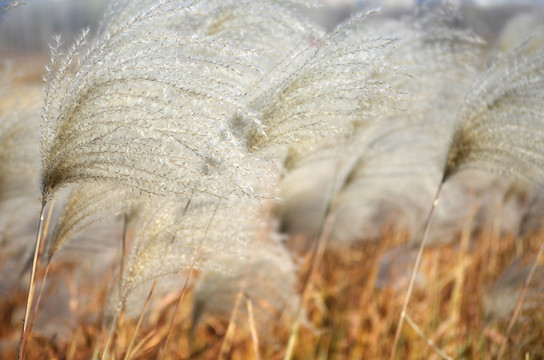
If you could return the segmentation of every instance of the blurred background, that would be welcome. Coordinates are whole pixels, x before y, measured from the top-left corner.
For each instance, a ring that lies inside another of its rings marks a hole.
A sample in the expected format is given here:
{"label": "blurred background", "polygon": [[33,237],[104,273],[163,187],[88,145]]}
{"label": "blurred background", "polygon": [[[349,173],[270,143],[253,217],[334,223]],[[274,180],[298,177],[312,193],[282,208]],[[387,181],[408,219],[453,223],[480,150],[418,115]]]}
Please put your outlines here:
{"label": "blurred background", "polygon": [[[95,29],[107,5],[108,0],[27,0],[25,4],[6,13],[0,14],[0,52],[1,56],[10,55],[22,55],[30,53],[48,53],[48,46],[55,34],[61,34],[65,44],[69,44],[74,37],[85,27]],[[497,34],[507,19],[518,12],[531,7],[544,5],[544,0],[464,0],[462,4],[464,11],[464,21],[471,23],[472,27],[481,37],[492,40]],[[410,11],[416,6],[426,3],[436,3],[441,1],[433,0],[426,1],[418,0],[376,0],[372,1],[350,0],[321,0],[324,6],[318,9],[307,10],[308,14],[327,27],[330,28],[357,9],[381,7],[382,11],[393,16],[400,16]],[[0,9],[8,6],[12,2],[0,1]]]}

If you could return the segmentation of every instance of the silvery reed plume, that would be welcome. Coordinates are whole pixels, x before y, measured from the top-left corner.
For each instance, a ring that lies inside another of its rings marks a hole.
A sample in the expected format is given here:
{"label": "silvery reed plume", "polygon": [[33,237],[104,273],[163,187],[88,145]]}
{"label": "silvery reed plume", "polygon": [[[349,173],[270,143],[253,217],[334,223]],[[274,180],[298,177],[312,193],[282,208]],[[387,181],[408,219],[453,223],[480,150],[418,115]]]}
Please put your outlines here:
{"label": "silvery reed plume", "polygon": [[0,132],[0,165],[2,169],[0,179],[0,202],[19,197],[31,198],[36,196],[35,191],[38,183],[39,171],[39,149],[38,145],[39,133],[39,113],[40,90],[38,86],[18,84],[16,79],[14,79],[12,65],[6,62],[0,65],[0,75],[3,79],[0,83]]}
{"label": "silvery reed plume", "polygon": [[[256,236],[261,226],[258,216],[258,204],[250,201],[222,202],[205,201],[175,202],[161,198],[154,198],[145,205],[136,238],[134,248],[129,257],[129,264],[123,280],[122,298],[126,297],[133,288],[146,281],[160,276],[179,272],[190,267],[197,254],[196,268],[229,273],[229,268],[214,260],[219,253],[242,262],[249,257],[252,241]],[[206,245],[201,247],[201,242]]]}
{"label": "silvery reed plume", "polygon": [[[366,109],[372,120],[363,117],[348,137],[339,137],[324,146],[322,142],[315,147],[310,159],[291,161],[293,169],[285,178],[281,188],[285,206],[279,210],[283,223],[283,229],[289,231],[314,230],[324,217],[325,205],[330,202],[338,216],[331,240],[345,243],[362,237],[375,238],[383,228],[375,224],[385,225],[395,220],[395,228],[417,228],[424,218],[426,204],[432,200],[433,187],[440,175],[438,152],[444,145],[450,120],[442,114],[454,111],[463,90],[475,73],[474,63],[480,41],[466,30],[453,28],[452,9],[441,8],[424,11],[401,20],[389,19],[378,14],[371,17],[353,34],[353,38],[372,38],[379,34],[395,39],[394,46],[383,49],[385,55],[384,66],[400,70],[368,73],[368,82],[384,81],[391,86],[388,105],[375,112],[370,108]],[[309,188],[296,185],[311,173]]]}
{"label": "silvery reed plume", "polygon": [[[339,131],[345,125],[333,123],[329,118],[338,118],[348,112],[356,111],[347,120],[352,121],[366,108],[360,99],[376,98],[381,105],[389,95],[382,81],[368,81],[363,88],[358,82],[361,78],[353,77],[351,69],[357,64],[368,66],[367,72],[390,70],[381,64],[379,50],[391,44],[389,40],[379,38],[359,41],[348,36],[364,16],[360,14],[328,36],[293,14],[284,3],[271,2],[266,5],[285,14],[285,19],[296,19],[299,35],[280,47],[288,53],[287,59],[280,61],[267,44],[279,45],[266,39],[279,34],[266,30],[265,40],[248,39],[235,32],[243,21],[252,21],[259,10],[259,18],[270,18],[254,6],[249,18],[239,5],[229,8],[217,2],[206,5],[163,1],[155,4],[113,3],[96,40],[87,44],[87,31],[63,55],[59,38],[52,47],[53,59],[48,71],[43,110],[43,134],[42,201],[44,205],[59,188],[69,183],[97,182],[114,183],[146,193],[161,195],[171,194],[187,199],[243,195],[255,198],[261,197],[255,191],[268,175],[270,165],[258,152],[280,144],[317,138],[332,130]],[[328,87],[332,91],[315,96],[312,91],[328,78],[336,78]],[[279,21],[279,33],[293,31],[293,21]],[[341,103],[332,113],[323,107],[317,109],[314,104]],[[252,90],[250,105],[245,105],[246,87]],[[53,252],[67,239],[54,240]],[[176,19],[189,20],[182,26],[176,25]],[[302,106],[315,109],[302,114]],[[297,49],[293,41],[303,49]]]}
{"label": "silvery reed plume", "polygon": [[107,184],[86,183],[74,186],[67,199],[56,222],[54,229],[49,239],[48,254],[48,261],[70,240],[89,227],[102,221],[118,215],[126,214],[136,209],[142,201],[141,194],[129,188],[117,187]]}
{"label": "silvery reed plume", "polygon": [[[5,285],[9,283],[17,283],[20,279],[21,273],[20,260],[27,249],[29,243],[27,239],[35,225],[36,219],[28,214],[34,212],[36,205],[37,189],[39,181],[39,116],[38,112],[41,95],[39,86],[26,84],[17,77],[18,73],[14,64],[4,60],[0,65],[0,204],[1,212],[5,215],[0,218],[0,231],[1,237],[0,244],[2,256],[0,263],[4,275]],[[2,285],[2,292],[6,290]]]}
{"label": "silvery reed plume", "polygon": [[[128,187],[146,193],[162,195],[172,194],[187,198],[244,196],[259,198],[253,189],[268,172],[268,164],[249,148],[240,128],[248,123],[253,123],[259,133],[263,126],[242,101],[245,96],[248,76],[254,78],[263,74],[257,63],[258,53],[219,37],[170,28],[167,24],[176,16],[184,17],[200,5],[161,0],[150,4],[131,2],[114,4],[96,39],[88,42],[86,30],[68,50],[61,50],[60,37],[52,47],[52,60],[46,76],[45,97],[42,113],[42,221],[46,204],[58,189],[70,183],[99,182]],[[41,239],[41,224],[33,260],[36,265]],[[27,321],[34,290],[31,284],[26,316]],[[24,350],[26,320],[22,334],[21,357]],[[35,265],[30,280],[34,284]],[[120,15],[124,9],[131,15]]]}
{"label": "silvery reed plume", "polygon": [[[537,184],[543,182],[544,172],[544,151],[542,115],[544,111],[544,50],[527,54],[524,50],[527,45],[526,41],[503,54],[499,54],[488,68],[481,74],[467,91],[455,118],[449,143],[444,154],[442,177],[426,225],[419,253],[412,274],[417,272],[435,208],[436,208],[443,184],[455,174],[466,169],[481,169],[505,175],[516,176]],[[413,286],[414,277],[412,277],[405,299],[391,357],[393,359]]]}
{"label": "silvery reed plume", "polygon": [[[281,46],[288,55],[284,61],[268,46],[267,36],[279,36],[271,31],[266,32],[265,40],[248,39],[237,33],[241,23],[253,21],[258,10],[255,6],[249,16],[242,12],[241,6],[227,7],[219,3],[184,5],[163,1],[143,10],[136,3],[114,4],[96,40],[88,45],[86,31],[65,54],[60,54],[60,38],[53,47],[53,59],[47,79],[46,98],[43,108],[44,127],[43,136],[42,198],[44,205],[57,189],[69,183],[91,181],[115,183],[148,193],[163,195],[171,193],[186,198],[245,196],[256,198],[262,196],[256,192],[272,167],[260,151],[278,144],[317,138],[334,128],[338,132],[343,126],[331,121],[349,111],[362,112],[367,108],[360,98],[374,98],[377,105],[383,103],[389,95],[383,82],[368,81],[363,88],[356,82],[365,78],[351,77],[351,68],[356,65],[369,65],[367,72],[386,71],[378,50],[390,44],[390,40],[376,39],[358,41],[348,36],[363,16],[359,15],[328,36],[297,17],[283,3],[269,2],[268,6],[284,13],[286,19],[296,19],[300,35]],[[328,87],[334,91],[315,96],[310,92],[327,80],[327,76],[336,78]],[[333,112],[313,106],[327,101],[342,105]],[[293,21],[279,23],[280,33],[293,31]],[[313,112],[301,112],[301,106],[314,108]],[[255,98],[246,106],[245,97]],[[190,20],[176,26],[176,20]],[[295,94],[289,101],[279,100]],[[303,49],[297,52],[293,42]],[[262,8],[259,17],[266,18]],[[261,49],[246,48],[247,44]],[[181,78],[173,74],[185,74]]]}
{"label": "silvery reed plume", "polygon": [[524,11],[512,17],[505,26],[502,31],[499,38],[496,51],[500,53],[506,52],[514,48],[524,41],[528,41],[528,44],[524,48],[524,52],[531,53],[544,48],[544,24],[542,21],[544,17],[544,11],[540,8],[530,12]]}
{"label": "silvery reed plume", "polygon": [[159,24],[162,18],[180,11],[188,11],[193,7],[169,1],[162,1],[143,11],[86,46],[86,33],[58,60],[57,55],[60,39],[54,47],[54,56],[46,84],[46,99],[43,107],[42,160],[42,198],[47,201],[57,189],[68,183],[87,181],[101,181],[114,182],[149,193],[223,197],[232,193],[254,196],[249,180],[265,172],[249,154],[247,148],[233,133],[227,122],[228,114],[239,112],[258,122],[240,101],[244,90],[240,86],[242,74],[260,71],[250,62],[253,55],[249,51],[215,38],[175,31]]}

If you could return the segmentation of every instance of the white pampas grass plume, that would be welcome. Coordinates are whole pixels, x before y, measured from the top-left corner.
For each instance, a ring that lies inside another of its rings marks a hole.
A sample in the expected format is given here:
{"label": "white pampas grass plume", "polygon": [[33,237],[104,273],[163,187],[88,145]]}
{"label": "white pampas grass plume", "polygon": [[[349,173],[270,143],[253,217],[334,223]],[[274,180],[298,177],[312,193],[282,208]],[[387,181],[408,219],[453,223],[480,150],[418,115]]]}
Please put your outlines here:
{"label": "white pampas grass plume", "polygon": [[142,201],[141,194],[129,188],[117,187],[107,184],[101,184],[89,183],[76,185],[71,192],[65,204],[63,205],[61,213],[57,221],[49,242],[48,258],[50,259],[71,239],[84,230],[93,225],[122,214],[127,214],[136,208]]}
{"label": "white pampas grass plume", "polygon": [[136,231],[137,236],[134,247],[129,258],[129,265],[124,275],[121,298],[126,298],[132,289],[148,280],[169,274],[178,273],[188,268],[196,257],[195,269],[209,269],[217,271],[229,272],[229,268],[215,261],[215,253],[240,259],[249,257],[250,244],[257,234],[261,225],[258,216],[258,204],[250,201],[200,201],[193,200],[189,201],[171,200],[160,197],[152,197],[143,208],[139,227]]}
{"label": "white pampas grass plume", "polygon": [[544,178],[544,144],[542,140],[544,133],[544,124],[543,120],[544,108],[544,50],[526,55],[522,52],[527,44],[524,43],[504,54],[500,54],[490,67],[475,82],[472,88],[466,95],[458,113],[454,131],[447,154],[444,171],[444,180],[464,169],[471,168],[487,170],[492,172],[520,177],[538,183]]}
{"label": "white pampas grass plume", "polygon": [[0,164],[1,169],[0,182],[0,202],[15,198],[32,198],[36,196],[36,190],[39,180],[39,119],[38,110],[41,97],[39,88],[35,86],[18,84],[12,79],[9,67],[3,69],[0,65],[0,75],[3,79],[0,83]]}
{"label": "white pampas grass plume", "polygon": [[528,42],[524,42],[507,53],[499,55],[481,76],[477,78],[474,84],[465,96],[453,126],[452,136],[446,150],[443,163],[443,176],[437,190],[435,198],[426,222],[423,238],[402,309],[400,321],[396,333],[391,358],[394,358],[403,322],[424,247],[426,243],[434,212],[438,203],[443,184],[455,174],[466,169],[478,169],[522,178],[538,184],[544,181],[544,125],[543,121],[544,107],[544,50],[526,55],[523,51]]}
{"label": "white pampas grass plume", "polygon": [[358,14],[342,24],[334,31],[305,45],[286,62],[279,65],[265,80],[265,84],[260,84],[263,92],[252,101],[250,107],[255,110],[266,128],[266,134],[253,133],[252,147],[272,148],[278,145],[310,141],[352,130],[356,123],[372,120],[372,113],[387,107],[398,95],[383,82],[375,79],[372,75],[377,72],[397,72],[395,68],[388,67],[384,49],[393,45],[394,41],[387,38],[362,38],[354,31],[371,13],[364,12]]}
{"label": "white pampas grass plume", "polygon": [[522,41],[528,41],[528,43],[524,50],[525,52],[530,53],[538,50],[544,48],[544,11],[541,9],[533,9],[533,12],[523,12],[512,17],[509,20],[503,29],[498,40],[497,49],[499,53],[505,53],[514,48]]}
{"label": "white pampas grass plume", "polygon": [[[266,173],[261,161],[250,155],[244,140],[239,138],[228,119],[235,115],[246,116],[260,129],[260,124],[241,101],[246,90],[242,86],[245,74],[261,72],[252,62],[253,52],[217,38],[174,30],[162,25],[161,21],[171,16],[190,11],[191,6],[171,1],[161,1],[148,8],[140,8],[137,15],[106,30],[102,35],[88,45],[85,32],[63,56],[53,55],[53,64],[47,77],[46,98],[43,109],[42,154],[42,195],[45,200],[49,199],[57,189],[69,183],[93,180],[111,182],[160,195],[172,193],[181,196],[212,196],[221,197],[234,194],[254,196],[252,180]],[[59,52],[58,45],[54,45],[54,52]]]}

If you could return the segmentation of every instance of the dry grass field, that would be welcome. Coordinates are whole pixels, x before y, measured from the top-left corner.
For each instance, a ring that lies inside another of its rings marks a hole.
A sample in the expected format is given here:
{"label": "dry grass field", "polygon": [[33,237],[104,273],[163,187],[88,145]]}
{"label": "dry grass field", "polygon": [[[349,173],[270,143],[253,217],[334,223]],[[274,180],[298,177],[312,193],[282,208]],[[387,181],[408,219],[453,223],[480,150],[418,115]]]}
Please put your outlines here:
{"label": "dry grass field", "polygon": [[[453,358],[463,359],[493,358],[503,341],[509,318],[485,319],[484,304],[495,281],[517,253],[535,253],[544,235],[541,231],[520,241],[512,234],[498,237],[489,230],[470,236],[468,246],[463,247],[460,233],[458,243],[429,248],[425,253],[421,272],[426,278],[425,284],[419,287],[410,306],[412,317],[426,337]],[[389,357],[402,300],[399,288],[388,287],[376,289],[378,260],[388,248],[405,243],[406,235],[386,231],[378,244],[357,243],[348,249],[327,249],[311,281],[305,306],[308,322],[301,329],[294,354],[295,359],[376,359]],[[60,338],[50,331],[43,333],[36,327],[29,343],[27,357],[34,359],[96,359],[107,337],[107,329],[101,316],[105,311],[108,280],[112,275],[75,280],[71,274],[77,261],[57,263],[50,271],[48,281],[71,288],[70,311],[61,315],[49,314],[47,320],[69,328]],[[199,325],[193,334],[191,319],[192,295],[190,291],[176,317],[167,359],[218,359],[223,350],[223,359],[256,359],[248,318],[236,319],[234,334],[226,340],[225,335],[229,324],[228,320],[211,318]],[[145,318],[137,336],[131,359],[145,359],[156,358],[170,325],[179,293],[175,291],[163,295]],[[525,311],[521,320],[514,327],[505,358],[521,358],[538,359],[544,357],[544,346],[541,340],[544,335],[542,306]],[[10,326],[2,326],[2,358],[15,358],[19,338],[21,313],[26,299],[26,289],[20,288],[1,300],[2,323]],[[260,359],[282,359],[290,330],[288,326],[279,325],[258,335]],[[437,359],[441,357],[408,325],[402,335],[397,358],[412,359]],[[115,347],[114,358],[123,358],[135,328],[137,319],[131,318],[120,322],[114,339]],[[59,291],[57,285],[44,294],[42,307],[47,307],[48,299],[55,301],[54,291]],[[299,279],[305,279],[309,266],[307,257],[299,272]],[[241,307],[247,306],[242,300]]]}

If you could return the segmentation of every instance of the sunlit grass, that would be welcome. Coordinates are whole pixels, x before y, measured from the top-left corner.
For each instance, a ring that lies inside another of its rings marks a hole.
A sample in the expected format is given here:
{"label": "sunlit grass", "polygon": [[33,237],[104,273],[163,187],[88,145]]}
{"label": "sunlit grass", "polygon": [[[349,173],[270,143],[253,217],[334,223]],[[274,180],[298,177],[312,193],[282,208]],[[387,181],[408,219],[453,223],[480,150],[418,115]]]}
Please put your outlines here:
{"label": "sunlit grass", "polygon": [[[385,358],[390,353],[402,298],[392,286],[379,290],[375,287],[379,259],[388,249],[405,243],[408,234],[385,232],[378,243],[358,242],[348,249],[328,249],[312,283],[306,307],[308,324],[301,328],[294,355],[295,359],[338,359]],[[484,299],[496,278],[522,248],[524,253],[532,253],[538,248],[543,232],[518,241],[512,234],[499,236],[484,230],[470,236],[470,252],[460,253],[459,242],[426,249],[421,271],[426,279],[425,286],[418,286],[409,308],[412,318],[428,338],[452,358],[483,358],[497,351],[506,327],[507,319],[488,325],[484,321]],[[65,358],[70,359],[89,359],[102,346],[105,339],[107,326],[102,317],[106,310],[106,295],[115,264],[105,277],[81,276],[78,281],[71,275],[77,263],[64,260],[54,264],[49,277],[49,283],[61,284],[71,289],[69,319],[51,314],[40,314],[47,317],[47,322],[71,325],[64,336],[58,338],[37,326],[28,345],[28,358],[37,359]],[[190,291],[177,318],[167,359],[217,359],[228,324],[225,320],[210,318],[198,327],[191,338],[192,295]],[[137,338],[131,359],[148,359],[156,356],[163,338],[166,334],[178,294],[174,292],[160,294],[146,318]],[[2,358],[15,358],[20,315],[27,297],[22,288],[2,298],[0,309],[2,317],[10,325],[2,327]],[[524,357],[523,349],[537,359],[544,351],[537,334],[544,334],[544,327],[521,320],[516,327],[507,359]],[[279,325],[264,334],[259,334],[261,356],[265,359],[282,359],[289,332],[289,327]],[[398,357],[407,359],[438,358],[436,353],[407,325],[402,333]],[[248,327],[239,319],[227,358],[236,359],[253,358],[252,339]],[[122,358],[130,340],[136,322],[136,318],[125,318],[120,324],[115,337],[115,358]],[[47,301],[55,301],[55,293],[60,286],[53,286],[45,294],[42,306],[47,307]],[[300,278],[304,278],[310,256],[306,256],[299,273]],[[463,271],[462,284],[457,285],[456,271]],[[455,286],[460,286],[461,297],[454,297]],[[514,346],[530,340],[522,350]],[[523,338],[528,326],[532,338]],[[542,317],[542,307],[533,315]],[[180,285],[184,277],[180,274]]]}

